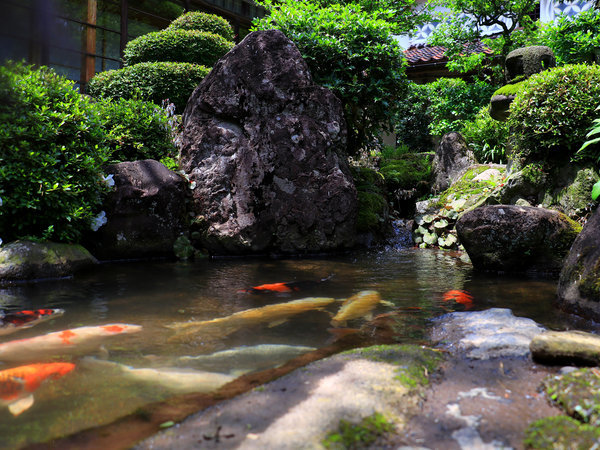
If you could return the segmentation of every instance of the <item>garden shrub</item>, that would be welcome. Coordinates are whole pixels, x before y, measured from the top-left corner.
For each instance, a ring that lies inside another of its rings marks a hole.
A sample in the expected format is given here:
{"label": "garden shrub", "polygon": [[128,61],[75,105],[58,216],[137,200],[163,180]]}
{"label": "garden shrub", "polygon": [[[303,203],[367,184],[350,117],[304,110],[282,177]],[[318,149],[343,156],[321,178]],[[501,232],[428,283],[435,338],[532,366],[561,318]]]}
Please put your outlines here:
{"label": "garden shrub", "polygon": [[509,128],[507,123],[495,120],[490,115],[488,106],[483,106],[472,121],[465,122],[461,131],[477,160],[482,163],[499,163],[506,162],[506,147],[509,137]]}
{"label": "garden shrub", "polygon": [[143,62],[156,62],[160,61],[185,62],[208,66],[212,66],[215,62],[232,48],[234,44],[221,36],[208,32],[193,30],[168,29],[145,34],[129,42],[124,51],[124,60],[128,66]]}
{"label": "garden shrub", "polygon": [[0,120],[2,124],[0,135],[0,236],[5,242],[26,237],[66,242],[76,242],[84,230],[89,229],[91,220],[98,212],[102,189],[101,167],[108,160],[109,150],[103,144],[104,134],[101,124],[90,99],[79,94],[74,88],[73,83],[47,68],[35,68],[21,64],[10,64],[0,68]]}
{"label": "garden shrub", "polygon": [[562,15],[555,21],[543,27],[541,33],[540,40],[552,49],[557,60],[558,65],[589,62],[600,62],[600,53],[598,53],[600,46],[600,10],[596,9],[591,9],[579,13],[573,16]]}
{"label": "garden shrub", "polygon": [[210,32],[221,36],[229,41],[233,41],[234,35],[232,27],[227,20],[219,16],[213,14],[209,14],[197,11],[192,11],[182,15],[176,19],[169,25],[168,29],[187,30],[194,30]]}
{"label": "garden shrub", "polygon": [[410,82],[408,86],[407,94],[404,100],[400,104],[395,118],[394,129],[400,141],[414,151],[428,151],[432,149],[432,142],[429,131],[429,126],[432,120],[429,110],[430,103],[429,92],[426,86]]}
{"label": "garden shrub", "polygon": [[399,189],[412,189],[420,185],[426,188],[431,180],[432,168],[432,159],[433,153],[407,153],[395,159],[387,160],[382,160],[380,171],[384,178],[389,191],[393,191]]}
{"label": "garden shrub", "polygon": [[182,113],[192,92],[210,71],[210,69],[200,65],[188,63],[162,62],[147,62],[133,65],[117,70],[101,72],[91,79],[88,85],[88,92],[91,96],[117,99],[122,97],[127,99],[136,97],[154,102],[158,105],[166,98],[176,105],[176,111]]}
{"label": "garden shrub", "polygon": [[[585,140],[586,135],[592,124],[595,117],[594,111],[600,97],[600,65],[565,65],[533,75],[527,80],[511,105],[508,122],[510,127],[515,152],[521,155],[527,160],[543,160],[547,157],[566,159],[574,156],[575,152]],[[587,146],[584,157],[597,160],[600,155],[600,144]]]}
{"label": "garden shrub", "polygon": [[472,120],[483,106],[489,103],[492,94],[497,87],[484,81],[477,80],[469,83],[459,78],[441,78],[424,86],[430,98],[430,104],[428,111],[431,117],[429,128],[431,134],[441,136],[447,133],[461,130],[466,121]]}
{"label": "garden shrub", "polygon": [[381,232],[387,221],[389,212],[387,202],[384,193],[383,177],[380,173],[373,169],[361,166],[350,166],[357,191],[358,203],[357,232]]}
{"label": "garden shrub", "polygon": [[165,110],[152,103],[134,99],[107,99],[96,102],[96,107],[106,134],[106,143],[112,150],[110,162],[118,162],[148,159],[154,159],[159,161],[167,157],[172,158],[176,157],[177,150],[173,143],[169,119]]}
{"label": "garden shrub", "polygon": [[415,151],[426,151],[431,150],[432,144],[431,136],[442,136],[447,133],[461,130],[465,123],[474,119],[479,110],[488,103],[495,88],[492,84],[482,81],[467,82],[458,78],[441,78],[433,82],[422,85],[411,83],[408,90],[408,96],[401,106],[396,118],[395,129],[401,141]]}
{"label": "garden shrub", "polygon": [[345,117],[348,127],[348,152],[355,155],[359,149],[368,147],[379,138],[381,130],[390,130],[395,109],[403,98],[406,84],[404,56],[392,35],[395,26],[386,19],[393,17],[393,12],[372,11],[367,13],[357,4],[334,4],[322,6],[306,1],[285,0],[266,5],[270,12],[269,16],[254,21],[253,30],[279,29],[296,45],[307,63],[315,82],[332,90],[343,103]]}

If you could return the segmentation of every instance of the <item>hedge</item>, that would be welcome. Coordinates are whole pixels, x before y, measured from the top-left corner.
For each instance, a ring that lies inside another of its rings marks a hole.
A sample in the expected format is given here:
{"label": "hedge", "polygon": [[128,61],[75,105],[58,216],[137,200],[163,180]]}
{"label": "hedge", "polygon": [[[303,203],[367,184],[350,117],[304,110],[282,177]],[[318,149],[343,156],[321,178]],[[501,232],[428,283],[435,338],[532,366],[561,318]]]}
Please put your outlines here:
{"label": "hedge", "polygon": [[[562,66],[533,75],[524,84],[510,107],[509,123],[515,150],[527,159],[538,160],[548,157],[571,158],[583,143],[596,115],[595,111],[600,98],[600,66],[580,64]],[[595,161],[600,154],[600,145],[586,147],[585,156]]]}
{"label": "hedge", "polygon": [[234,35],[232,27],[226,19],[216,15],[193,11],[182,15],[176,19],[169,25],[168,29],[207,31],[221,36],[227,40],[233,41]]}
{"label": "hedge", "polygon": [[177,113],[182,113],[192,92],[202,80],[211,70],[203,66],[189,63],[161,62],[145,62],[126,67],[122,69],[98,73],[88,84],[88,93],[93,96],[107,98],[139,98],[151,101],[159,105],[166,99],[175,104]]}
{"label": "hedge", "polygon": [[233,48],[233,42],[213,33],[194,30],[187,30],[167,29],[161,31],[149,33],[133,40],[128,43],[124,52],[124,60],[127,66],[145,62],[169,61],[174,62],[186,62],[208,66],[212,66],[217,60]]}

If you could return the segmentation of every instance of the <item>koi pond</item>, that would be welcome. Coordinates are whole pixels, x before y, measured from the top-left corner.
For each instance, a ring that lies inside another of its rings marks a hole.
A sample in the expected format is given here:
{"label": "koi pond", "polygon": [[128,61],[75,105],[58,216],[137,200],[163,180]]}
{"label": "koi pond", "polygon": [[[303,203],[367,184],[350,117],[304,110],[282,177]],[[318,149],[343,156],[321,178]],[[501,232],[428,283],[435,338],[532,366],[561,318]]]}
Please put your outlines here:
{"label": "koi pond", "polygon": [[[310,350],[328,345],[345,330],[360,328],[373,316],[394,312],[396,341],[405,343],[424,342],[429,319],[447,312],[502,307],[511,308],[516,316],[527,316],[554,330],[568,327],[567,317],[561,317],[552,305],[557,282],[472,274],[471,265],[450,252],[404,248],[311,259],[228,259],[189,263],[160,261],[106,264],[72,279],[0,288],[0,302],[4,313],[45,308],[62,309],[63,313],[28,328],[0,336],[0,404],[0,448],[13,448],[44,441],[116,420],[146,404],[187,392],[209,392],[245,373],[274,367]],[[336,316],[343,304],[340,300],[369,289],[377,291],[383,299],[344,318]],[[52,369],[37,379],[11,375],[10,369],[33,365]],[[247,291],[252,287],[290,281],[289,289],[280,285]],[[246,313],[240,312],[290,302],[275,309],[264,308]],[[232,316],[235,320],[212,320]],[[128,330],[122,324],[137,325]]]}

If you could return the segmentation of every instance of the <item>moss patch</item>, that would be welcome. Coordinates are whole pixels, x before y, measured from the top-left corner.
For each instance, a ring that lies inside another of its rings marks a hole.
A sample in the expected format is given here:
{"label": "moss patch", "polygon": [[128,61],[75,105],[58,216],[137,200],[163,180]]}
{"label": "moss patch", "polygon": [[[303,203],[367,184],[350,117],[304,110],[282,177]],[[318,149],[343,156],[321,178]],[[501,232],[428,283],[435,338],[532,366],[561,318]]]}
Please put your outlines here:
{"label": "moss patch", "polygon": [[544,381],[543,386],[549,398],[571,416],[585,423],[589,423],[595,426],[600,426],[600,370],[593,368],[583,368],[561,376],[550,377]]}
{"label": "moss patch", "polygon": [[350,449],[365,448],[369,447],[386,434],[393,432],[394,428],[393,424],[386,419],[381,413],[376,412],[372,415],[364,418],[360,423],[354,424],[345,420],[341,420],[337,431],[328,434],[322,443],[326,449]]}
{"label": "moss patch", "polygon": [[515,82],[507,84],[501,87],[497,90],[495,91],[493,95],[503,95],[505,96],[518,95],[523,86],[523,81],[519,81],[521,82]]}
{"label": "moss patch", "polygon": [[383,362],[399,366],[395,379],[399,380],[406,388],[415,388],[419,386],[426,386],[429,381],[429,375],[434,372],[443,360],[441,353],[432,349],[415,345],[379,345],[363,348],[354,349],[344,353],[350,355],[357,355],[363,358],[379,362]]}
{"label": "moss patch", "polygon": [[402,189],[412,189],[419,183],[427,183],[431,182],[432,168],[431,160],[432,162],[433,153],[410,153],[402,155],[396,159],[382,161],[380,171],[385,179],[386,186],[391,190]]}
{"label": "moss patch", "polygon": [[362,192],[358,191],[358,202],[359,208],[357,222],[357,230],[360,232],[372,231],[380,227],[381,224],[386,220],[387,214],[387,203],[384,197],[380,194],[369,192]]}
{"label": "moss patch", "polygon": [[526,431],[526,436],[524,440],[525,447],[531,449],[587,449],[594,448],[600,436],[600,429],[590,425],[580,423],[576,420],[570,417],[564,416],[555,416],[541,419],[532,423]]}

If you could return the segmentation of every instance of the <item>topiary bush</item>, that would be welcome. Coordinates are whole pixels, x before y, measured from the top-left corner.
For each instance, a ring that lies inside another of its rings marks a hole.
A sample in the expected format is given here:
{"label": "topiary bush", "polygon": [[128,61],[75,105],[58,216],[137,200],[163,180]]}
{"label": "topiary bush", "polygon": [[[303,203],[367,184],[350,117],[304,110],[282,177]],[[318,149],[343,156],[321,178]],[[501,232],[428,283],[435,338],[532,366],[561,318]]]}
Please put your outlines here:
{"label": "topiary bush", "polygon": [[35,68],[21,64],[10,64],[0,68],[0,119],[2,126],[0,137],[0,238],[7,241],[28,237],[65,242],[76,242],[84,231],[90,227],[91,219],[97,214],[103,188],[101,167],[108,159],[110,151],[103,143],[104,133],[101,122],[90,99],[79,94],[74,88],[73,83],[47,68]]}
{"label": "topiary bush", "polygon": [[95,105],[106,134],[105,141],[111,150],[110,162],[136,161],[134,160],[154,159],[159,161],[165,158],[176,158],[177,150],[173,143],[169,119],[165,110],[152,103],[134,99],[106,99],[97,102]]}
{"label": "topiary bush", "polygon": [[210,69],[200,65],[188,63],[162,62],[147,62],[125,67],[119,70],[101,72],[91,79],[86,90],[91,96],[117,99],[122,98],[128,99],[136,97],[154,102],[158,105],[166,98],[176,105],[176,111],[183,112],[190,95],[202,80],[210,71]]}
{"label": "topiary bush", "polygon": [[210,32],[221,36],[227,40],[233,41],[234,35],[232,27],[227,20],[222,17],[197,11],[192,11],[182,15],[176,19],[169,25],[168,29],[179,30],[197,30]]}
{"label": "topiary bush", "polygon": [[[543,160],[551,158],[567,159],[573,157],[576,151],[583,143],[595,117],[594,111],[600,97],[600,65],[567,65],[535,74],[525,81],[519,93],[511,104],[508,122],[511,132],[515,152],[527,160]],[[600,155],[600,143],[586,148],[585,157],[596,161]]]}
{"label": "topiary bush", "polygon": [[212,66],[219,58],[232,49],[234,44],[221,36],[208,32],[193,30],[167,29],[161,31],[149,33],[139,37],[129,42],[124,51],[124,60],[128,66],[143,62],[169,61],[174,62],[186,62],[208,66]]}
{"label": "topiary bush", "polygon": [[485,163],[499,163],[506,162],[506,148],[509,138],[509,128],[507,123],[498,121],[491,117],[489,111],[489,106],[483,106],[472,121],[465,122],[460,132],[465,138],[469,146],[473,152],[478,162]]}

